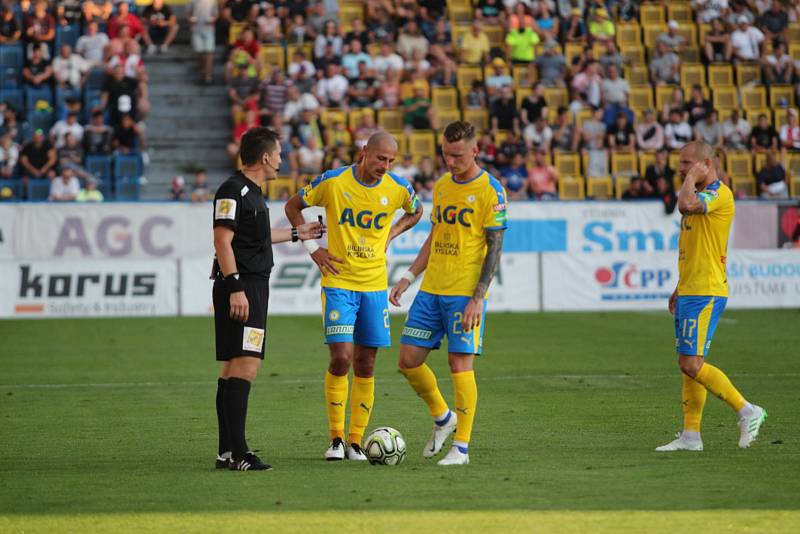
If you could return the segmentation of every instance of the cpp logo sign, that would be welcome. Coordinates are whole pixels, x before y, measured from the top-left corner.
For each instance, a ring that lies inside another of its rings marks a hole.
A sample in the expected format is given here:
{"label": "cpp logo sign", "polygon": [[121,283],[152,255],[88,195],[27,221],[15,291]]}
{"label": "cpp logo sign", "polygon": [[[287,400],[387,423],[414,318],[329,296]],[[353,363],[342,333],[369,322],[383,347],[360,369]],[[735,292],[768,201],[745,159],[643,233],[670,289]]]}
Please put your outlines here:
{"label": "cpp logo sign", "polygon": [[601,300],[656,300],[670,297],[671,292],[670,281],[672,277],[671,269],[661,268],[648,269],[640,267],[632,262],[615,262],[609,267],[599,267],[594,274],[595,281],[601,286]]}
{"label": "cpp logo sign", "polygon": [[130,255],[134,246],[138,246],[145,255],[152,257],[163,257],[174,253],[174,248],[164,236],[174,225],[173,218],[161,215],[149,216],[134,224],[125,215],[109,215],[99,220],[93,232],[88,231],[81,217],[73,216],[66,217],[59,231],[53,253],[53,257],[63,257],[66,253],[76,251],[85,257],[97,256],[116,257],[124,257]]}

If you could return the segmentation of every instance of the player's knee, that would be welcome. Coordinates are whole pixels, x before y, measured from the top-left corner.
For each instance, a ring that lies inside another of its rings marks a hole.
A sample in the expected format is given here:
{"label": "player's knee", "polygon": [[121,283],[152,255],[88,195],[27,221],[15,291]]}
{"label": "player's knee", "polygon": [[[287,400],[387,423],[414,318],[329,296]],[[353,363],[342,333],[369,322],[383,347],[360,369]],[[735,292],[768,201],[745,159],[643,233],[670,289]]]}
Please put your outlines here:
{"label": "player's knee", "polygon": [[682,373],[694,379],[699,371],[699,370],[702,365],[702,358],[694,357],[690,359],[682,359],[677,363]]}

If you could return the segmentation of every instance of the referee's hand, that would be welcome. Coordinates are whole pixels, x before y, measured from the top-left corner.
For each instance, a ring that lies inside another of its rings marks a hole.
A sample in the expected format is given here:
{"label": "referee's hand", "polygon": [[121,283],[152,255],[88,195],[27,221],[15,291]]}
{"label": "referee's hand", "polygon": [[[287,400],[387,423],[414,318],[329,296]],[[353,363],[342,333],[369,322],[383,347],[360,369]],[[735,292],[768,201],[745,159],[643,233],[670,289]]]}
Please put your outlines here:
{"label": "referee's hand", "polygon": [[237,320],[243,322],[247,321],[249,314],[249,304],[244,291],[238,291],[230,295],[230,316],[233,320]]}

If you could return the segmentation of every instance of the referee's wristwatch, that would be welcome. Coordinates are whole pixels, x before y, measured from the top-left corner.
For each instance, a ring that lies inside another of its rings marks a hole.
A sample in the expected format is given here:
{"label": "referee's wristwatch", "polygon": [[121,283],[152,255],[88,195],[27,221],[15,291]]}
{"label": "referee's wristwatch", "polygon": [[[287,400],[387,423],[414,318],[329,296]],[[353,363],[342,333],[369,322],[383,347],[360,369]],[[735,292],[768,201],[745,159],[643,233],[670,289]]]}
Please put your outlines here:
{"label": "referee's wristwatch", "polygon": [[296,227],[292,227],[291,230],[291,241],[293,242],[297,242],[299,239],[298,231]]}

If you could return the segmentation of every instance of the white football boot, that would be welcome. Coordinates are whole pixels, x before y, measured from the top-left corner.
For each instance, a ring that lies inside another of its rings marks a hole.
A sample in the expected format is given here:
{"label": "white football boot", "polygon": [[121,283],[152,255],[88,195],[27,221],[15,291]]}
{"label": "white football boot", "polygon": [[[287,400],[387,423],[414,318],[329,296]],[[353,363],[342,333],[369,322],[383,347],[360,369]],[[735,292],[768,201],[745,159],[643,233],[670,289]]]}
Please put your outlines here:
{"label": "white football boot", "polygon": [[460,451],[458,447],[452,446],[450,450],[446,456],[436,464],[441,466],[454,465],[465,465],[469,464],[469,457],[468,453],[464,453]]}
{"label": "white football boot", "polygon": [[345,446],[342,439],[337,437],[331,443],[329,447],[326,451],[324,456],[326,461],[339,461],[345,459]]}
{"label": "white football boot", "polygon": [[740,438],[738,444],[739,448],[748,448],[757,437],[760,429],[768,415],[764,409],[757,405],[753,405],[752,415],[741,417],[739,421],[740,433]]}
{"label": "white football boot", "polygon": [[696,439],[688,439],[680,432],[676,434],[676,439],[665,445],[656,448],[655,451],[662,452],[668,452],[684,450],[698,452],[703,451],[703,446],[702,441],[699,437]]}
{"label": "white football boot", "polygon": [[422,453],[423,457],[427,458],[431,458],[439,453],[448,437],[455,432],[457,423],[457,416],[453,411],[449,411],[449,418],[444,424],[440,425],[434,423],[432,433]]}
{"label": "white football boot", "polygon": [[362,461],[366,461],[367,458],[362,448],[358,444],[352,443],[346,447],[345,455],[347,460]]}

